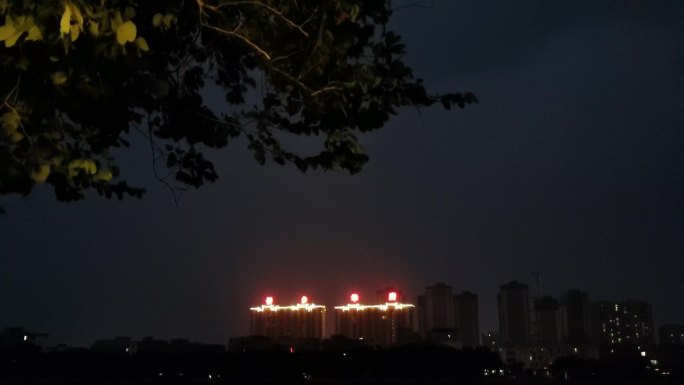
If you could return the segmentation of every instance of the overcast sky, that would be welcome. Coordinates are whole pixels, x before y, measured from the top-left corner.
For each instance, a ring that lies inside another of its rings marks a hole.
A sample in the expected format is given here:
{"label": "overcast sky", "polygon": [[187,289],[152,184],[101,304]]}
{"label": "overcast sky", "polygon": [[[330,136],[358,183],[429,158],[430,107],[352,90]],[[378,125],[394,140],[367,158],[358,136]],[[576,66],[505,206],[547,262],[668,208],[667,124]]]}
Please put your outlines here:
{"label": "overcast sky", "polygon": [[131,181],[148,189],[144,200],[108,201],[95,196],[79,203],[56,203],[49,190],[40,188],[28,198],[2,197],[7,214],[0,217],[0,327],[19,326],[51,334],[50,344],[89,345],[94,339],[122,335],[164,338],[184,337],[205,342],[227,343],[229,337],[248,334],[249,307],[260,303],[268,293],[282,304],[292,303],[302,294],[330,307],[344,303],[352,289],[369,299],[382,286],[396,285],[413,301],[427,286],[440,281],[479,294],[481,331],[497,330],[496,294],[499,285],[513,279],[533,284],[532,271],[541,272],[541,292],[555,296],[572,287],[588,291],[591,299],[642,299],[652,302],[656,324],[684,321],[683,266],[684,238],[684,1],[454,1],[442,0],[429,6],[398,9],[391,24],[404,38],[408,51],[405,59],[433,91],[473,91],[481,102],[464,110],[405,109],[383,129],[361,138],[372,160],[360,175],[316,172],[302,174],[293,168],[256,165],[241,142],[214,156],[220,176],[219,182],[181,195],[178,209],[168,191],[153,180],[146,146],[132,150],[122,161]]}

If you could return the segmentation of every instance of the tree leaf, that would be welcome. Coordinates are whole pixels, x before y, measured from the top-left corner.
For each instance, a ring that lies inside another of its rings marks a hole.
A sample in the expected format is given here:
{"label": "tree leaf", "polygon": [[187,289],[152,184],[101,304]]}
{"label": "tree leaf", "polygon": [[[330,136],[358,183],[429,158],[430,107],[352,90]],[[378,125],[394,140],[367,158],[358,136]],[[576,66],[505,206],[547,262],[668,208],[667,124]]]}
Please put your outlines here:
{"label": "tree leaf", "polygon": [[14,46],[20,37],[23,33],[21,30],[16,30],[16,32],[11,36],[5,40],[5,46],[8,48]]}
{"label": "tree leaf", "polygon": [[7,39],[13,35],[16,31],[16,29],[13,23],[11,23],[11,19],[8,19],[8,23],[2,26],[0,26],[0,41],[3,41]]}
{"label": "tree leaf", "polygon": [[71,8],[67,5],[63,14],[60,21],[60,32],[63,36],[64,35],[70,34],[71,20]]}
{"label": "tree leaf", "polygon": [[142,37],[138,37],[135,41],[135,45],[142,51],[149,51],[149,47],[147,41]]}
{"label": "tree leaf", "polygon": [[74,24],[75,25],[71,25],[70,30],[70,40],[73,42],[77,40],[80,33],[80,29],[79,29],[78,25]]}
{"label": "tree leaf", "polygon": [[90,21],[88,25],[88,30],[91,35],[97,37],[100,33],[99,28],[99,24],[98,22]]}
{"label": "tree leaf", "polygon": [[42,40],[43,36],[41,30],[35,25],[34,25],[28,30],[28,35],[25,40],[28,41],[35,41]]}
{"label": "tree leaf", "polygon": [[84,23],[84,19],[80,10],[78,7],[70,3],[68,5],[72,13],[74,19],[78,25],[79,29],[82,30],[83,28]]}
{"label": "tree leaf", "polygon": [[106,169],[100,169],[95,176],[94,179],[101,181],[107,182],[111,180],[113,177],[113,175],[111,171]]}
{"label": "tree leaf", "polygon": [[19,115],[15,110],[10,110],[12,111],[7,112],[1,116],[0,115],[0,120],[6,133],[9,135],[15,132],[19,124],[21,119]]}
{"label": "tree leaf", "polygon": [[172,21],[173,23],[174,18],[173,14],[165,14],[163,18],[163,24],[166,28],[170,28]]}
{"label": "tree leaf", "polygon": [[124,45],[128,42],[133,42],[136,38],[137,32],[137,28],[135,24],[131,21],[127,21],[117,27],[116,32],[116,39],[119,45]]}
{"label": "tree leaf", "polygon": [[40,183],[44,182],[46,180],[50,173],[50,165],[48,164],[42,164],[38,169],[34,169],[31,173],[30,175],[33,180]]}
{"label": "tree leaf", "polygon": [[57,71],[51,76],[53,84],[56,85],[60,85],[64,84],[67,80],[67,75],[62,71]]}
{"label": "tree leaf", "polygon": [[160,27],[162,24],[163,15],[160,13],[158,13],[153,16],[152,23],[154,27]]}

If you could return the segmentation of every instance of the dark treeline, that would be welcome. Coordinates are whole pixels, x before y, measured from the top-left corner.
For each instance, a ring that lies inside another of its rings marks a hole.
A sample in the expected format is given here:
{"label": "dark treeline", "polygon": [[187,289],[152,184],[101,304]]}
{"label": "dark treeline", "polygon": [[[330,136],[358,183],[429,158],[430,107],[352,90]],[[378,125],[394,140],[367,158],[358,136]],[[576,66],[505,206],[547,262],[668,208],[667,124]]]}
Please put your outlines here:
{"label": "dark treeline", "polygon": [[498,355],[486,349],[457,349],[432,347],[403,347],[389,350],[358,349],[346,351],[311,351],[291,352],[287,348],[269,351],[231,352],[198,351],[187,353],[140,352],[132,355],[94,352],[86,349],[46,353],[33,350],[6,352],[0,362],[0,379],[143,379],[176,380],[206,379],[211,375],[213,379],[271,379],[302,380],[326,378],[332,379],[416,379],[481,378],[485,369],[502,368]]}
{"label": "dark treeline", "polygon": [[239,383],[255,382],[268,383],[321,383],[339,381],[358,384],[404,382],[425,383],[457,382],[465,384],[511,382],[518,383],[544,383],[562,380],[577,384],[594,384],[617,380],[627,383],[670,384],[684,379],[679,371],[667,378],[658,378],[644,368],[642,360],[597,360],[572,357],[560,359],[550,368],[549,376],[538,376],[533,379],[529,370],[514,366],[504,367],[498,354],[485,348],[467,349],[454,349],[446,347],[416,345],[384,350],[363,348],[340,351],[292,351],[287,347],[265,351],[232,352],[212,349],[183,352],[137,352],[133,354],[100,353],[87,349],[74,349],[58,352],[42,352],[38,349],[27,347],[0,352],[0,383],[42,384],[56,381],[98,384],[111,383],[194,383],[198,382]]}

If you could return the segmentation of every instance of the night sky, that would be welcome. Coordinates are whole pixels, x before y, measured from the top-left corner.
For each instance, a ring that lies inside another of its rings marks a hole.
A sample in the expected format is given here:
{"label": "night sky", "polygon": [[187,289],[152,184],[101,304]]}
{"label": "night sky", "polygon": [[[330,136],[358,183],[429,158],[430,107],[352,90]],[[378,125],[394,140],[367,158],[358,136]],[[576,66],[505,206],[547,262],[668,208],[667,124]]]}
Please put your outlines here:
{"label": "night sky", "polygon": [[636,298],[652,302],[656,325],[684,320],[684,1],[453,1],[443,0],[430,7],[400,8],[390,25],[403,35],[408,51],[405,59],[434,92],[473,91],[481,102],[464,110],[405,109],[384,128],[361,138],[372,160],[361,174],[352,176],[342,172],[300,172],[293,167],[257,166],[242,140],[212,155],[220,176],[218,183],[180,194],[178,209],[170,192],[152,178],[149,147],[142,145],[118,156],[131,182],[149,189],[143,200],[107,201],[93,194],[85,202],[57,204],[50,189],[40,187],[29,198],[1,197],[7,214],[0,216],[0,327],[17,326],[50,334],[50,344],[89,345],[96,339],[121,335],[181,338],[226,344],[230,337],[248,334],[249,307],[261,303],[265,294],[274,295],[278,304],[291,304],[302,294],[330,307],[344,303],[353,289],[369,300],[379,288],[394,284],[413,301],[429,285],[440,281],[479,294],[481,331],[498,330],[496,295],[499,285],[515,278],[533,286],[532,271],[541,272],[541,293],[557,296],[570,287],[588,291],[591,300]]}

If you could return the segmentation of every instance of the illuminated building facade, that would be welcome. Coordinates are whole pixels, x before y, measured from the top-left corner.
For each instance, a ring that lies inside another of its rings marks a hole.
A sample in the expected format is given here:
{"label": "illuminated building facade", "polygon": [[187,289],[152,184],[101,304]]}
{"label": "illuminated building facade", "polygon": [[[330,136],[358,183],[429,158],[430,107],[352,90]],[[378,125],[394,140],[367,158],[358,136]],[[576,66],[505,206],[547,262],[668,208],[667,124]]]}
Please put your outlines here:
{"label": "illuminated building facade", "polygon": [[358,294],[352,294],[347,305],[335,307],[335,326],[336,334],[355,340],[361,340],[368,345],[386,347],[394,345],[402,341],[402,336],[408,333],[412,333],[413,327],[412,319],[414,305],[399,302],[400,292],[388,288],[388,290],[379,290],[378,294],[384,292],[385,303],[377,305],[366,305],[360,304]]}
{"label": "illuminated building facade", "polygon": [[251,336],[262,336],[277,339],[289,338],[298,339],[322,339],[325,332],[325,318],[326,310],[325,306],[317,305],[309,302],[307,296],[302,296],[298,304],[290,306],[281,306],[273,304],[273,297],[267,297],[265,304],[258,307],[251,307],[250,332]]}
{"label": "illuminated building facade", "polygon": [[651,307],[647,302],[632,300],[622,302],[610,301],[600,301],[592,303],[591,307],[592,317],[592,329],[594,333],[594,339],[598,345],[607,346],[633,346],[638,347],[651,346],[655,344],[655,340]]}

